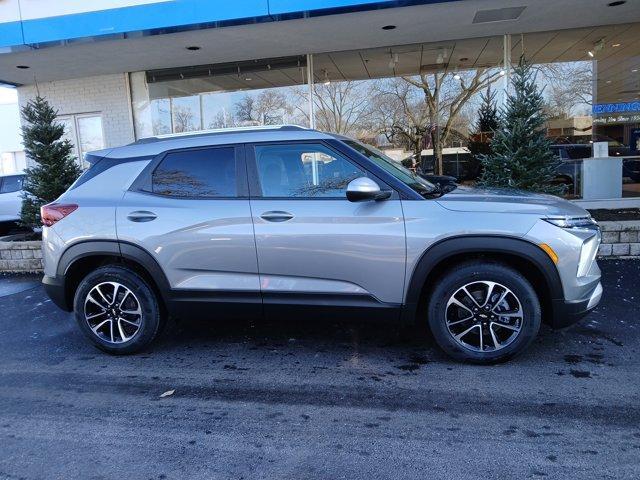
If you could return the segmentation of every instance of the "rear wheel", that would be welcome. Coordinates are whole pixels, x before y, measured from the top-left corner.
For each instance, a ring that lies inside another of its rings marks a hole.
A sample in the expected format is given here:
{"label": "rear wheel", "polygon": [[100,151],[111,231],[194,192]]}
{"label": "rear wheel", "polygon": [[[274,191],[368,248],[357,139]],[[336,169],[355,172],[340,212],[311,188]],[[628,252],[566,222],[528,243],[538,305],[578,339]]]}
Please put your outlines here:
{"label": "rear wheel", "polygon": [[156,294],[143,278],[133,271],[125,267],[110,265],[98,269],[89,274],[81,281],[74,298],[74,307],[76,319],[82,331],[95,346],[104,351],[114,354],[125,354],[134,353],[148,346],[156,337],[162,328],[164,321]]}
{"label": "rear wheel", "polygon": [[430,327],[439,346],[449,355],[459,360],[485,364],[505,361],[523,351],[533,340],[537,334],[541,323],[541,313],[539,300],[535,291],[529,282],[517,271],[503,264],[478,262],[463,264],[448,272],[440,279],[437,286],[432,292],[428,309],[428,319]]}

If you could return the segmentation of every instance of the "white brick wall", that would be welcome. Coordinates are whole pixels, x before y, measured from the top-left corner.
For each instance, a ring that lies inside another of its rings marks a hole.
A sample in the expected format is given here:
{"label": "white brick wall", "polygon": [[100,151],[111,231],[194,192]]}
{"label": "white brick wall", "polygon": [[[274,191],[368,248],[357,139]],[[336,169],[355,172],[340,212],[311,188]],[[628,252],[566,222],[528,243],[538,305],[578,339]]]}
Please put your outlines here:
{"label": "white brick wall", "polygon": [[[57,109],[60,116],[88,113],[100,113],[102,117],[105,144],[105,148],[119,146],[134,141],[134,137],[128,93],[128,86],[126,74],[117,74],[41,83],[37,84],[40,95],[49,101],[53,107]],[[19,103],[21,107],[36,96],[36,85],[29,85],[18,88]]]}

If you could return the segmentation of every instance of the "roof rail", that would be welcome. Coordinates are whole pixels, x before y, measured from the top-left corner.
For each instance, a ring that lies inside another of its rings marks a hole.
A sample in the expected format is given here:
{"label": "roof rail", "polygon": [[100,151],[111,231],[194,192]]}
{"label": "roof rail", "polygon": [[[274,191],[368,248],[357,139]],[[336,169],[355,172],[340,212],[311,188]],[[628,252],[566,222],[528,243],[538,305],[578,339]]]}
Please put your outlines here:
{"label": "roof rail", "polygon": [[142,138],[132,143],[132,145],[148,143],[179,138],[236,133],[244,133],[262,131],[295,131],[312,130],[303,126],[283,124],[285,125],[246,126],[240,127],[223,128],[184,132],[158,135],[149,137]]}

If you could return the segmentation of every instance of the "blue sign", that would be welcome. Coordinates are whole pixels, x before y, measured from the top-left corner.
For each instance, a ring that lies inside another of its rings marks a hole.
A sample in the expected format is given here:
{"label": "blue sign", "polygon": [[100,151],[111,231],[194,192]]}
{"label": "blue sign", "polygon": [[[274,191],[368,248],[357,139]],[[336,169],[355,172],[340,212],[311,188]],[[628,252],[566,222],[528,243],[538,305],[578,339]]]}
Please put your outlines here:
{"label": "blue sign", "polygon": [[622,113],[635,112],[640,112],[640,101],[633,101],[635,102],[616,103],[594,104],[592,107],[592,111],[594,115],[601,114]]}

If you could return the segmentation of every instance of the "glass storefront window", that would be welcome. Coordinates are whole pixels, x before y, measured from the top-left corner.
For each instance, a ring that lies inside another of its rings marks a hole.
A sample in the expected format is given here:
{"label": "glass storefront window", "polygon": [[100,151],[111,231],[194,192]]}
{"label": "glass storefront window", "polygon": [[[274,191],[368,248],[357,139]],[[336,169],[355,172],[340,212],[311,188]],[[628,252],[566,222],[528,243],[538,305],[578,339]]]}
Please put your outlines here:
{"label": "glass storefront window", "polygon": [[[350,136],[378,148],[388,156],[423,175],[443,174],[456,177],[459,183],[474,185],[483,170],[478,155],[487,151],[493,131],[477,124],[482,98],[492,94],[498,110],[506,99],[511,67],[522,56],[535,67],[544,98],[547,117],[546,132],[561,163],[556,181],[565,184],[568,199],[640,196],[640,30],[636,24],[629,24],[405,45],[242,62],[176,68],[130,74],[136,137],[242,126],[282,124],[314,125],[321,130]],[[593,176],[593,142],[606,142],[611,160]]]}
{"label": "glass storefront window", "polygon": [[217,65],[210,65],[170,69],[153,72],[134,72],[130,76],[136,136],[140,138],[147,136],[240,126],[267,125],[294,123],[304,125],[309,125],[307,111],[308,99],[305,92],[306,70],[306,56],[291,57]]}

